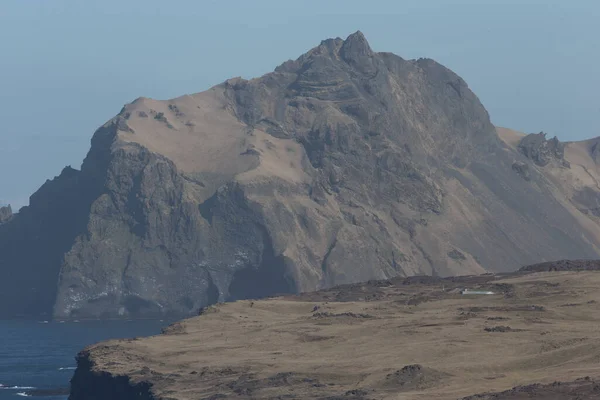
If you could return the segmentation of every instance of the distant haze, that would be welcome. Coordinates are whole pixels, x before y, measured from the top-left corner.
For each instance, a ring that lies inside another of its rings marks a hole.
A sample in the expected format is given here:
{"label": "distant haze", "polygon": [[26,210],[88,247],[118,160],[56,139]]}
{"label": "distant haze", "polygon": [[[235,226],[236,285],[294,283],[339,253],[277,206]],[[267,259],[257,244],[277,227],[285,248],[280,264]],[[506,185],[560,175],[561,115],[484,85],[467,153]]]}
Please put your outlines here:
{"label": "distant haze", "polygon": [[328,37],[344,37],[360,28],[375,51],[391,51],[405,58],[432,57],[461,75],[485,104],[495,124],[527,132],[545,131],[564,140],[576,140],[600,135],[600,99],[597,95],[600,79],[597,69],[600,62],[600,4],[595,1],[519,0],[421,1],[310,1],[292,2],[277,0],[251,1],[146,1],[2,0],[0,16],[0,197],[16,209],[27,204],[29,195],[68,164],[78,168],[89,147],[89,139],[96,128],[119,111],[124,104],[140,96],[163,99],[200,91],[234,76],[249,78],[266,73],[287,59],[295,58]]}

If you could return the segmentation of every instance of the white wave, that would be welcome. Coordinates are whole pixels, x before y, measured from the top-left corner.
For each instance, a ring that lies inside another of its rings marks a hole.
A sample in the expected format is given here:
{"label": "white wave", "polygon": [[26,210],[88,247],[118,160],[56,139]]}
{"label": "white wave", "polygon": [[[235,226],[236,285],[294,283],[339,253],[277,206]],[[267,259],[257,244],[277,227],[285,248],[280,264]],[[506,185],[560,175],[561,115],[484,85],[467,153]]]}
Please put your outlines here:
{"label": "white wave", "polygon": [[0,389],[5,390],[26,390],[35,389],[35,387],[23,386],[8,386],[0,385]]}
{"label": "white wave", "polygon": [[24,392],[19,392],[17,393],[16,394],[16,395],[24,397],[30,397],[32,396]]}
{"label": "white wave", "polygon": [[74,370],[77,368],[75,367],[60,367],[59,370]]}

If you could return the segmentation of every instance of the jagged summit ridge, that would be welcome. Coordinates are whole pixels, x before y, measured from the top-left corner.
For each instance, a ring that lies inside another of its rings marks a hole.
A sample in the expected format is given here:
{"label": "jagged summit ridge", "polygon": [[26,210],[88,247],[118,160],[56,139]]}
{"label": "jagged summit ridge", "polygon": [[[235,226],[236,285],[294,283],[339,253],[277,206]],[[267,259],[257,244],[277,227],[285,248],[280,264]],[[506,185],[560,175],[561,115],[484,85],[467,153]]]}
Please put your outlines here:
{"label": "jagged summit ridge", "polygon": [[348,36],[345,40],[339,37],[326,39],[322,41],[318,46],[310,50],[295,60],[288,60],[274,70],[276,71],[289,70],[294,70],[294,67],[298,68],[305,64],[307,60],[316,55],[322,55],[327,56],[333,59],[344,60],[350,61],[364,57],[372,57],[374,54],[365,36],[360,30]]}
{"label": "jagged summit ridge", "polygon": [[357,69],[364,73],[373,73],[376,69],[372,63],[372,58],[374,54],[370,46],[362,32],[358,31],[351,35],[345,40],[340,49],[340,55],[344,60]]}
{"label": "jagged summit ridge", "polygon": [[[600,253],[600,227],[594,218],[595,190],[562,191],[543,169],[499,137],[479,99],[456,74],[431,59],[406,60],[390,53],[374,52],[360,31],[344,39],[328,39],[294,61],[288,61],[264,76],[249,80],[233,78],[204,92],[162,101],[140,97],[94,133],[90,150],[80,171],[68,168],[33,194],[31,204],[0,228],[0,265],[9,265],[3,272],[9,279],[0,280],[0,315],[51,314],[57,318],[164,316],[170,314],[187,315],[216,302],[325,288],[333,285],[416,274],[449,275],[508,270],[547,259],[597,257]],[[579,194],[579,210],[570,199]]]}

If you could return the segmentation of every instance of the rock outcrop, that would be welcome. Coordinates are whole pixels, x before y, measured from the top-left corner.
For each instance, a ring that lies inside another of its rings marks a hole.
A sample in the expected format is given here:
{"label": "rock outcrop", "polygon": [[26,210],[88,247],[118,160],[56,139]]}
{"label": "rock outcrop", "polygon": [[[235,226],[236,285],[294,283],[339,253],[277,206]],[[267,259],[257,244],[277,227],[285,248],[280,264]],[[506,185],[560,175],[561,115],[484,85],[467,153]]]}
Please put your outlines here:
{"label": "rock outcrop", "polygon": [[[31,196],[30,205],[0,227],[0,316],[49,314],[56,318],[141,317],[196,314],[198,309],[216,302],[319,289],[338,284],[419,274],[442,276],[517,269],[520,265],[560,258],[590,258],[600,256],[600,224],[556,194],[556,184],[523,154],[501,141],[484,107],[460,77],[431,59],[405,60],[393,54],[374,52],[360,31],[345,39],[328,39],[296,60],[287,61],[268,74],[252,80],[233,78],[204,92],[161,102],[143,97],[126,106],[94,134],[90,150],[80,171],[68,167]],[[526,145],[533,160],[562,157],[559,144]]]}
{"label": "rock outcrop", "polygon": [[521,161],[515,161],[512,165],[512,169],[525,180],[528,181],[531,179],[529,169],[529,164],[526,163]]}
{"label": "rock outcrop", "polygon": [[99,371],[95,369],[95,362],[90,357],[89,352],[82,351],[76,358],[78,367],[75,372],[72,381],[69,399],[90,400],[100,400],[104,399],[123,400],[135,399],[144,400],[155,400],[156,398],[150,393],[151,385],[147,382],[134,382],[124,375],[114,375],[104,371]]}
{"label": "rock outcrop", "polygon": [[564,154],[565,148],[564,144],[560,142],[556,136],[551,139],[546,139],[546,133],[542,132],[536,134],[529,134],[522,139],[519,145],[519,150],[527,157],[531,159],[539,166],[545,166],[552,161],[555,160],[562,164],[565,167],[569,168],[569,163],[564,158]]}
{"label": "rock outcrop", "polygon": [[10,220],[13,216],[12,209],[10,205],[6,206],[4,206],[0,207],[0,224],[4,223]]}

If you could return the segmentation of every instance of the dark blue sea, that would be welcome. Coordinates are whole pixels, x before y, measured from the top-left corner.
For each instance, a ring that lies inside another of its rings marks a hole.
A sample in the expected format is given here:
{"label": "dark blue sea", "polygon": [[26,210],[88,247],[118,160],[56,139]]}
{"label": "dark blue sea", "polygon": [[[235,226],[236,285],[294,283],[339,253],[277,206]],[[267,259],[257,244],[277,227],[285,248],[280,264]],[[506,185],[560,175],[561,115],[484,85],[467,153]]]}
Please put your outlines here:
{"label": "dark blue sea", "polygon": [[[160,333],[161,328],[167,326],[169,322],[153,320],[119,321],[44,322],[18,320],[0,321],[0,400],[22,399],[30,388],[45,389],[67,389],[75,368],[75,355],[86,346],[107,339],[154,335]],[[32,397],[47,400],[65,400],[67,395],[60,396]]]}

